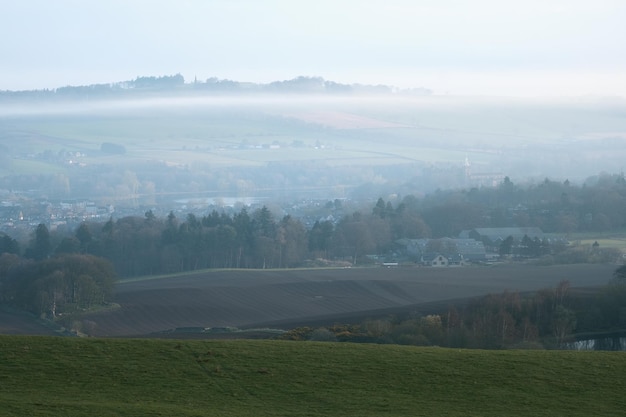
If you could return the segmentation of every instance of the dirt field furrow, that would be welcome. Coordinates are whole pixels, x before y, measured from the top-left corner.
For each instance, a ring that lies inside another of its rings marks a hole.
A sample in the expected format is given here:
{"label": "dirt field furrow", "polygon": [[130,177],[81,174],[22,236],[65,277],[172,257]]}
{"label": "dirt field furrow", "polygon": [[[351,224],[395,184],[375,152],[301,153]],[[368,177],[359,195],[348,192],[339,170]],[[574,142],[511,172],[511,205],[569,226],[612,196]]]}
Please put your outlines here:
{"label": "dirt field furrow", "polygon": [[258,323],[307,321],[319,317],[344,317],[348,315],[405,306],[478,296],[505,291],[532,291],[554,286],[563,280],[569,280],[572,287],[589,287],[605,285],[611,278],[616,265],[583,265],[558,266],[502,265],[487,267],[437,268],[367,268],[253,271],[246,270],[209,271],[177,277],[118,283],[115,301],[121,305],[119,310],[89,315],[88,319],[96,322],[96,334],[102,336],[135,336],[184,327],[221,327],[228,326],[245,327]]}

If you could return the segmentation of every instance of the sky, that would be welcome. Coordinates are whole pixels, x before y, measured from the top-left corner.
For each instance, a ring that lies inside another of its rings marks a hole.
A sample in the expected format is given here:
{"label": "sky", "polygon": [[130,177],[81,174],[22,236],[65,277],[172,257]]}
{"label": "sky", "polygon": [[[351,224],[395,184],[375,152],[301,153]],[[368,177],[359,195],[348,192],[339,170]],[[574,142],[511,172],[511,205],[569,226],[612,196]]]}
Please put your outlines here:
{"label": "sky", "polygon": [[0,90],[40,89],[130,80],[140,76],[184,75],[186,82],[214,77],[239,81],[268,82],[304,76],[317,76],[341,83],[385,84],[401,88],[429,88],[436,94],[504,96],[626,96],[626,1],[620,0],[321,0],[0,0]]}

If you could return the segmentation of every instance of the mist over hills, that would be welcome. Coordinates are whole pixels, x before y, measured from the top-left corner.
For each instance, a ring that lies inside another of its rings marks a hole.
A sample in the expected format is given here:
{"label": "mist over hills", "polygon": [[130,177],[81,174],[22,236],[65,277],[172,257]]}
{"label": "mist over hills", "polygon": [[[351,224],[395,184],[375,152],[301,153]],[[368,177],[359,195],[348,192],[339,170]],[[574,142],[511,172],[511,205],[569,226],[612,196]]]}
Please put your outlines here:
{"label": "mist over hills", "polygon": [[466,189],[499,186],[507,175],[517,183],[538,183],[547,179],[580,183],[600,173],[622,173],[626,154],[626,104],[623,100],[590,98],[552,100],[441,96],[424,89],[402,90],[382,85],[339,84],[316,76],[261,84],[216,79],[188,82],[179,74],[168,76],[147,76],[128,81],[44,90],[0,92],[0,196],[8,205],[24,199],[89,200],[99,206],[176,208],[256,202],[312,200],[359,199],[373,201],[380,196],[423,195],[438,189]]}

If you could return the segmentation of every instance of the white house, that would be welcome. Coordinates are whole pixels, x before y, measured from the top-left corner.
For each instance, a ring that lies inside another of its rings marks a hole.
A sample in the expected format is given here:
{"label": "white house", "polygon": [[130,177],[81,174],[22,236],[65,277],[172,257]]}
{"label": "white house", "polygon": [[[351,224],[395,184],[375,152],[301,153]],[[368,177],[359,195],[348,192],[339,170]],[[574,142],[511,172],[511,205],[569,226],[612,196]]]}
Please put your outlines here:
{"label": "white house", "polygon": [[433,258],[424,258],[424,264],[434,267],[446,267],[450,264],[448,258],[440,254],[436,254]]}

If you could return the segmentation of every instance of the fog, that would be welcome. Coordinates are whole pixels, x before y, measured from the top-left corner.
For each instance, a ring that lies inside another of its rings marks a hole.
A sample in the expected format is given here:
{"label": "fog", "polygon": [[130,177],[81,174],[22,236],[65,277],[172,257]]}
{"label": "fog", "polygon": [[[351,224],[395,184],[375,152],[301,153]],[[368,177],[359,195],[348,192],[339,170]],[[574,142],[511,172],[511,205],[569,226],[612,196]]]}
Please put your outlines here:
{"label": "fog", "polygon": [[444,188],[494,187],[507,176],[519,183],[552,180],[580,182],[601,172],[620,173],[626,156],[626,103],[620,98],[571,98],[547,99],[420,95],[397,89],[382,93],[342,94],[293,92],[289,94],[245,93],[192,93],[153,92],[141,95],[87,95],[59,98],[6,97],[0,105],[2,160],[2,189],[59,199],[85,198],[118,205],[173,204],[163,196],[191,198],[246,199],[268,198],[280,200],[354,198],[375,199],[378,195],[425,193]]}

